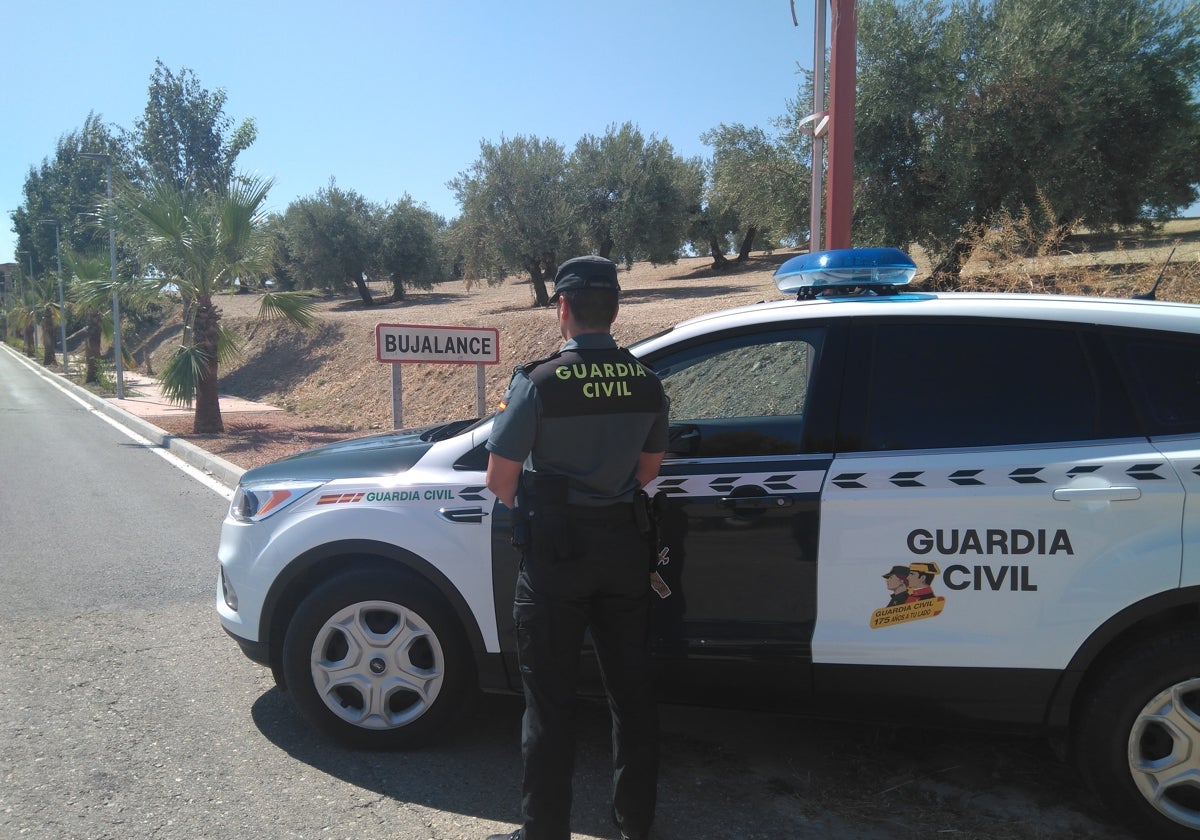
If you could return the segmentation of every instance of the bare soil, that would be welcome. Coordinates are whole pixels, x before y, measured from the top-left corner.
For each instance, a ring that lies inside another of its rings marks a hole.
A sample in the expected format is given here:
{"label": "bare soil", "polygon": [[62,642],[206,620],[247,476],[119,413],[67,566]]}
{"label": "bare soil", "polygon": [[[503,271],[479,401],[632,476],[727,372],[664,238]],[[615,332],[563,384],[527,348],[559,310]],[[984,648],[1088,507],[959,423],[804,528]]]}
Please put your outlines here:
{"label": "bare soil", "polygon": [[[227,414],[223,436],[194,436],[190,419],[162,417],[151,421],[246,469],[319,444],[393,428],[391,366],[375,360],[375,327],[381,323],[498,328],[501,363],[486,368],[485,413],[501,398],[514,366],[552,353],[561,342],[552,309],[536,308],[530,284],[525,278],[508,278],[495,284],[448,282],[426,291],[410,291],[403,301],[390,300],[390,284],[371,284],[377,305],[367,306],[357,296],[322,299],[318,305],[319,325],[307,333],[284,323],[256,321],[259,298],[248,293],[221,297],[222,322],[246,338],[242,358],[221,370],[221,392],[285,409],[261,414]],[[1150,289],[1173,249],[1159,298],[1200,301],[1200,220],[1180,220],[1153,234],[1129,240],[1085,232],[1069,238],[1053,257],[981,258],[969,263],[963,277],[968,287],[1017,291],[1062,291],[1125,296]],[[613,334],[625,346],[694,316],[781,297],[771,278],[777,266],[798,252],[755,253],[748,262],[715,272],[709,258],[687,258],[666,267],[640,263],[620,272],[622,303]],[[411,428],[477,415],[476,372],[472,365],[402,365],[403,428]],[[135,355],[160,369],[178,333],[176,322],[169,322],[135,347]],[[918,252],[918,286],[929,265]]]}
{"label": "bare soil", "polygon": [[[148,417],[150,421],[246,469],[319,444],[393,428],[391,365],[376,361],[375,330],[378,323],[498,328],[501,363],[485,367],[485,414],[498,404],[515,365],[552,353],[561,343],[553,308],[536,307],[529,282],[513,277],[495,285],[445,283],[431,290],[410,292],[403,301],[390,300],[390,286],[371,284],[378,305],[367,307],[358,297],[321,300],[318,305],[319,325],[307,333],[285,323],[256,321],[259,299],[249,294],[221,296],[222,322],[246,338],[241,360],[221,371],[221,392],[283,408],[281,412],[224,415],[224,435],[194,435],[189,417]],[[639,264],[620,273],[622,303],[613,335],[627,345],[687,318],[725,308],[780,297],[770,278],[776,267],[793,253],[759,254],[746,264],[717,274],[709,268],[712,260],[695,258],[660,267]],[[402,428],[413,428],[448,420],[477,416],[476,370],[473,365],[402,365]],[[171,344],[169,334],[152,350],[151,364],[161,369]]]}

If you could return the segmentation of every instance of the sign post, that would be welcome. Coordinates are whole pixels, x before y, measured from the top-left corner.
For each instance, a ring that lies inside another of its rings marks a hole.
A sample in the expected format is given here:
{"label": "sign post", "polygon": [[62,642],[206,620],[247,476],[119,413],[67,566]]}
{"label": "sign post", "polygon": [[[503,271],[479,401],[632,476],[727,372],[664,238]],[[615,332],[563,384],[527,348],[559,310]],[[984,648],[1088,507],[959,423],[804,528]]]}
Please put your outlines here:
{"label": "sign post", "polygon": [[475,364],[477,368],[476,387],[477,411],[480,416],[484,414],[485,394],[483,365],[499,364],[498,330],[494,328],[392,324],[379,324],[376,329],[377,361],[392,364],[393,408],[393,427],[398,430],[402,424],[402,385],[400,365],[408,363],[449,364]]}

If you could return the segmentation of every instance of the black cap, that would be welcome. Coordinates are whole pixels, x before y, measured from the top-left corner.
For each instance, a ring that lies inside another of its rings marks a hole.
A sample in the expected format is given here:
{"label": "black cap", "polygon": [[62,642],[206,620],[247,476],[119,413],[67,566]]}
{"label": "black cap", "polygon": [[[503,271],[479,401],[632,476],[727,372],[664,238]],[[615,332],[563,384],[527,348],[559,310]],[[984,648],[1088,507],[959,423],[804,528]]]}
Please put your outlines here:
{"label": "black cap", "polygon": [[882,577],[886,578],[891,576],[906,577],[909,573],[909,568],[905,566],[897,565],[892,567],[890,571],[883,574]]}
{"label": "black cap", "polygon": [[562,292],[586,288],[598,288],[620,290],[617,278],[617,267],[612,261],[598,256],[589,255],[573,258],[561,264],[556,275],[554,292],[548,301],[553,304]]}

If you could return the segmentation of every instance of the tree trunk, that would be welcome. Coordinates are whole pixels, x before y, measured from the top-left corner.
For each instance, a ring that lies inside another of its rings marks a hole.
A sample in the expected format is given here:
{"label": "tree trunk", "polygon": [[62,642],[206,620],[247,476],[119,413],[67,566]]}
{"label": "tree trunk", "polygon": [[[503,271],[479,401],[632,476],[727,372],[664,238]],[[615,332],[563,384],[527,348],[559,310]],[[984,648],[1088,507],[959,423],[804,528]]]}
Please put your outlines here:
{"label": "tree trunk", "polygon": [[528,260],[526,266],[527,270],[530,275],[531,283],[535,296],[535,306],[544,307],[549,304],[549,294],[547,290],[544,272],[540,261],[534,260]]}
{"label": "tree trunk", "polygon": [[405,284],[402,277],[392,276],[391,279],[393,289],[392,298],[393,301],[404,301],[406,294]]}
{"label": "tree trunk", "polygon": [[729,265],[729,261],[724,255],[722,246],[716,236],[710,236],[710,246],[713,262],[711,267],[714,269],[724,269]]}
{"label": "tree trunk", "polygon": [[954,242],[948,254],[932,269],[930,281],[937,290],[955,290],[961,287],[961,271],[974,247],[974,239],[960,238]]}
{"label": "tree trunk", "polygon": [[742,241],[738,256],[735,261],[742,264],[748,260],[757,232],[756,226],[752,225],[747,228],[746,233]]}
{"label": "tree trunk", "polygon": [[197,434],[221,434],[224,430],[219,401],[217,357],[220,315],[209,296],[201,296],[196,302],[194,345],[205,355],[196,385],[193,432]]}
{"label": "tree trunk", "polygon": [[600,246],[598,255],[606,259],[611,259],[610,255],[614,246],[611,236],[606,236]]}
{"label": "tree trunk", "polygon": [[26,327],[24,333],[25,352],[28,357],[34,358],[36,354],[35,346],[36,342],[36,327],[31,321]]}
{"label": "tree trunk", "polygon": [[52,367],[56,365],[57,361],[55,349],[55,333],[52,315],[47,312],[42,319],[43,364],[48,367]]}
{"label": "tree trunk", "polygon": [[363,301],[366,306],[373,306],[375,302],[372,297],[370,290],[365,281],[361,273],[357,277],[353,278],[354,283]]}
{"label": "tree trunk", "polygon": [[102,331],[102,316],[97,312],[93,312],[88,316],[87,335],[85,346],[85,358],[86,362],[85,383],[94,383],[98,382],[97,361],[100,354]]}

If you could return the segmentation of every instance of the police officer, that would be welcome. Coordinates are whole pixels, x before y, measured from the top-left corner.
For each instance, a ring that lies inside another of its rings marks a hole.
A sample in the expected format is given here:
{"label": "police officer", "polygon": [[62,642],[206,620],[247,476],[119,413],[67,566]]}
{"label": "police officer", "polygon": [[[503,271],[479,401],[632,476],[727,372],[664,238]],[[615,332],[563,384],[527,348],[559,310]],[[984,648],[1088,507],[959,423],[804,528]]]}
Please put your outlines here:
{"label": "police officer", "polygon": [[487,486],[514,512],[514,542],[524,550],[513,604],[526,706],[522,728],[523,780],[522,827],[509,835],[494,835],[488,840],[569,840],[577,676],[584,630],[590,628],[613,718],[613,816],[624,838],[642,840],[648,836],[655,809],[658,761],[658,726],[648,642],[650,605],[648,528],[641,489],[656,477],[666,449],[668,402],[658,378],[615,342],[609,331],[618,309],[619,286],[614,262],[588,255],[565,261],[557,272],[553,297],[564,345],[551,357],[516,368],[488,442]]}

